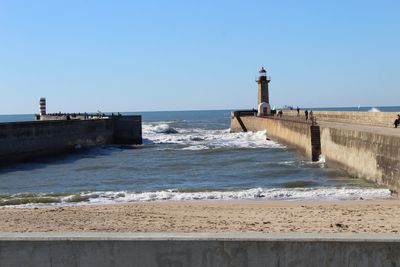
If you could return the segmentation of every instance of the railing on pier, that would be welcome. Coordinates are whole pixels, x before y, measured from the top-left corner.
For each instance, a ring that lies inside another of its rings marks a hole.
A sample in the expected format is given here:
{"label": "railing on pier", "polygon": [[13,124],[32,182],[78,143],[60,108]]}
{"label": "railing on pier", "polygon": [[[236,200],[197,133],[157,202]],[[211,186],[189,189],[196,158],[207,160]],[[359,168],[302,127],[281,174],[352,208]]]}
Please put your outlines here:
{"label": "railing on pier", "polygon": [[105,119],[114,117],[118,117],[123,116],[119,113],[113,113],[109,114],[101,113],[51,113],[49,114],[42,115],[38,114],[35,114],[36,120],[84,120],[101,119]]}
{"label": "railing on pier", "polygon": [[[271,81],[271,76],[264,76],[268,82]],[[256,82],[259,82],[260,80],[260,76],[256,76],[255,79]]]}
{"label": "railing on pier", "polygon": [[262,117],[279,120],[292,121],[301,123],[305,123],[311,125],[317,125],[317,120],[315,116],[310,116],[307,120],[305,116],[297,116],[283,115],[277,114],[275,115],[265,115],[260,117]]}
{"label": "railing on pier", "polygon": [[256,116],[257,114],[257,110],[253,109],[254,110],[243,110],[233,111],[232,114],[233,117],[248,116]]}
{"label": "railing on pier", "polygon": [[[263,115],[259,117],[261,117],[280,120],[292,121],[302,123],[306,123],[312,125],[317,125],[317,120],[316,116],[309,116],[307,119],[305,115],[299,115],[295,116],[293,115],[289,115],[279,114],[279,112],[275,113],[277,114]],[[252,110],[243,110],[233,111],[232,114],[232,118],[234,117],[239,118],[237,117],[250,116],[257,116],[258,111],[254,109]]]}

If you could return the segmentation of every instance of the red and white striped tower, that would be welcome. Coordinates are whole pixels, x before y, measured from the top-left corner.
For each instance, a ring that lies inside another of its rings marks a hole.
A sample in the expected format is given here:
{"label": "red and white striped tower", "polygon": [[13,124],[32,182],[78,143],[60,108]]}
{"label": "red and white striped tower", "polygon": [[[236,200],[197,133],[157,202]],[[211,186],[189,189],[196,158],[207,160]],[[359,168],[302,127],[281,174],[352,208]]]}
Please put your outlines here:
{"label": "red and white striped tower", "polygon": [[39,104],[39,114],[42,115],[46,115],[46,98],[42,97],[41,99],[40,97]]}

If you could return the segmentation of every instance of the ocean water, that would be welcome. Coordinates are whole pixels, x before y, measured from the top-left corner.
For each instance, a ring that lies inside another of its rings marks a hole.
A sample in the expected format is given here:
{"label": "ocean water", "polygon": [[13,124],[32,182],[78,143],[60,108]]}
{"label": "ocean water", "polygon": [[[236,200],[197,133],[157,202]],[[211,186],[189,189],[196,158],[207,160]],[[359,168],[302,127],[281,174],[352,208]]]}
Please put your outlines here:
{"label": "ocean water", "polygon": [[[314,163],[303,157],[293,149],[266,139],[266,132],[229,133],[230,111],[220,111],[148,112],[142,112],[144,144],[139,146],[126,146],[106,145],[87,150],[79,150],[72,154],[44,159],[35,162],[19,164],[0,169],[0,206],[9,206],[18,207],[52,205],[80,205],[104,203],[117,203],[139,201],[186,200],[231,200],[235,199],[276,200],[314,199],[323,200],[386,198],[390,197],[390,191],[385,188],[380,188],[364,180],[351,178],[346,173],[326,167],[322,158],[320,162]],[[14,121],[27,120],[30,115],[12,115]],[[0,120],[10,120],[10,117],[0,116]]]}

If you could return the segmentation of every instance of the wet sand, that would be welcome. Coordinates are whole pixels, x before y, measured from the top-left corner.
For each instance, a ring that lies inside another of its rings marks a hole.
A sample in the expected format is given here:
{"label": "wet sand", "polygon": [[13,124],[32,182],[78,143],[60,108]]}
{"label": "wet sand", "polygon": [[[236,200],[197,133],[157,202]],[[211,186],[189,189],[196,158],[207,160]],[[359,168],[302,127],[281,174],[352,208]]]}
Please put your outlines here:
{"label": "wet sand", "polygon": [[261,232],[265,233],[294,232],[306,233],[311,232],[331,233],[335,232],[374,233],[400,233],[400,199],[390,200],[327,201],[182,201],[178,202],[169,201],[105,205],[37,208],[0,208],[0,232],[6,232]]}

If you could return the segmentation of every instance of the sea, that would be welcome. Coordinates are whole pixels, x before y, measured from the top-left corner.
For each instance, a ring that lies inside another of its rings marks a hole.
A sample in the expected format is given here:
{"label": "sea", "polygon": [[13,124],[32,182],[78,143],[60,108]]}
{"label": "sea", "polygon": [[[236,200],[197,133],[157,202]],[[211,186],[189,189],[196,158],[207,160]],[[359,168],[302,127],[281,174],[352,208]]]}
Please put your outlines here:
{"label": "sea", "polygon": [[[319,162],[312,162],[294,149],[267,139],[267,131],[239,133],[230,133],[230,110],[208,110],[206,111],[178,111],[156,112],[122,113],[126,115],[141,114],[143,121],[143,145],[132,146],[106,145],[88,149],[80,149],[71,154],[41,159],[33,162],[17,164],[0,169],[0,207],[15,207],[62,206],[155,201],[236,200],[256,200],[263,201],[286,200],[346,200],[391,198],[388,188],[379,187],[368,181],[351,177],[343,171],[327,167],[322,155]],[[0,122],[23,121],[35,120],[33,114],[25,115],[0,115]],[[386,111],[396,111],[400,109],[390,108]],[[377,107],[378,111],[386,109]]]}

